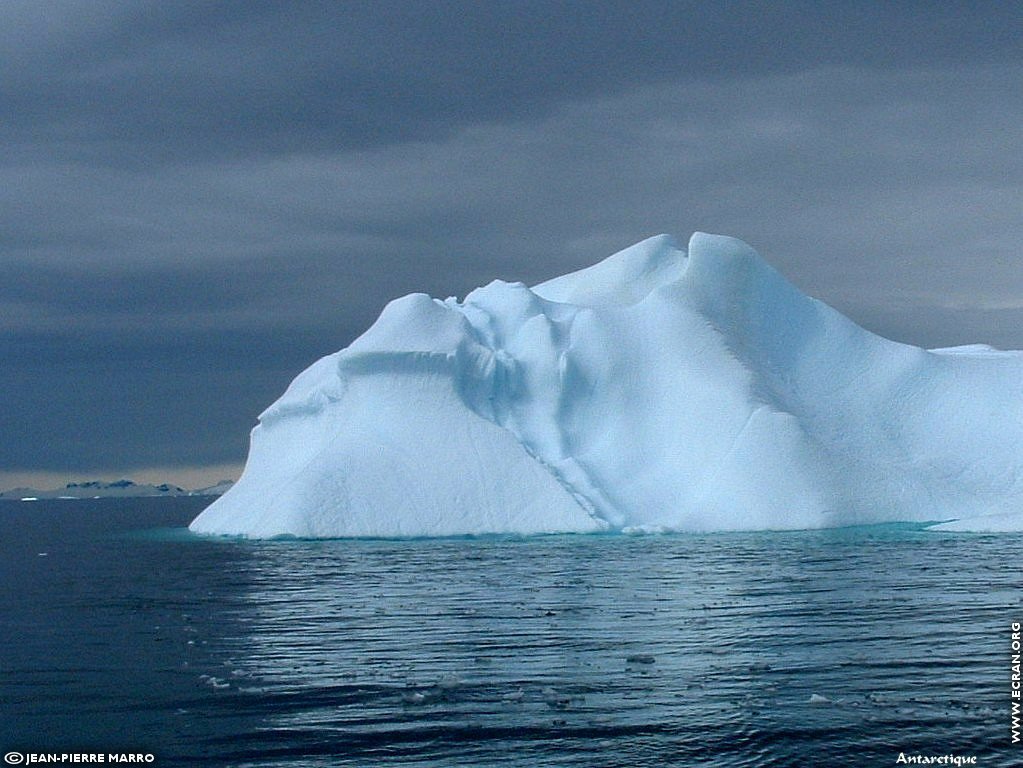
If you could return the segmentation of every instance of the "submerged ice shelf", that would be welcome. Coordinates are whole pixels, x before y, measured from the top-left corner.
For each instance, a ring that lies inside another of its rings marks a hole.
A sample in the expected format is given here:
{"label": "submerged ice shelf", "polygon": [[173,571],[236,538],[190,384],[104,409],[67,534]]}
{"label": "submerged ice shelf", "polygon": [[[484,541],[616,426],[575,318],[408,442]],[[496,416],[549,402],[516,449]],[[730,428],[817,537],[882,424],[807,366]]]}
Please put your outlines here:
{"label": "submerged ice shelf", "polygon": [[260,416],[241,481],[190,524],[194,532],[265,537],[431,536],[488,533],[584,532],[610,530],[712,530],[812,528],[896,521],[940,521],[959,530],[1021,530],[1023,517],[1023,352],[1001,352],[981,345],[929,351],[880,338],[792,286],[747,245],[732,238],[696,233],[684,251],[667,235],[648,239],[583,270],[532,287],[497,280],[458,301],[413,294],[389,303],[373,326],[347,348],[319,360],[295,379],[283,396]]}

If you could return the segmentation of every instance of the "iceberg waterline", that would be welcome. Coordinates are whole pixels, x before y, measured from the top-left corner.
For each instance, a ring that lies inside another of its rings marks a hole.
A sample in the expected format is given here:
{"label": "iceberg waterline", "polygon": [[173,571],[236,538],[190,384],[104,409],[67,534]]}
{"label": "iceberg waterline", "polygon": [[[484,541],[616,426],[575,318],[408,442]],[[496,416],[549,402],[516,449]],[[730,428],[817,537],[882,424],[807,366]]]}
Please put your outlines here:
{"label": "iceberg waterline", "polygon": [[587,532],[613,530],[734,530],[814,528],[898,521],[946,521],[942,527],[976,531],[1023,529],[1023,355],[978,345],[929,351],[878,337],[791,285],[746,244],[732,238],[696,233],[684,251],[668,236],[651,237],[588,268],[533,286],[495,281],[458,301],[413,294],[389,303],[373,326],[347,348],[313,363],[259,419],[240,481],[191,523],[194,532],[261,537],[435,536],[492,533]]}

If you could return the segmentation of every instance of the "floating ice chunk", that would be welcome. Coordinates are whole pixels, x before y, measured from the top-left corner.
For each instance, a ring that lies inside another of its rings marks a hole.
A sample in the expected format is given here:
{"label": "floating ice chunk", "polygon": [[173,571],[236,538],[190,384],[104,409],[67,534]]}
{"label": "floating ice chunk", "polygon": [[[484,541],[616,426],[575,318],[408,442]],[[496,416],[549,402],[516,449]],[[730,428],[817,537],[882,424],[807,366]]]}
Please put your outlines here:
{"label": "floating ice chunk", "polygon": [[534,286],[496,281],[457,301],[414,294],[390,303],[374,325],[348,347],[313,364],[259,418],[243,478],[191,523],[196,532],[260,537],[437,536],[462,534],[626,531],[641,532],[816,528],[895,521],[936,522],[948,530],[1022,530],[1023,521],[1023,355],[978,345],[929,351],[879,338],[794,287],[741,240],[697,233],[684,251],[668,237],[650,238],[591,267]]}
{"label": "floating ice chunk", "polygon": [[449,675],[440,679],[437,683],[437,687],[442,690],[453,690],[465,685],[465,680],[456,675]]}
{"label": "floating ice chunk", "polygon": [[544,701],[550,708],[554,709],[563,710],[569,708],[572,700],[570,696],[558,692],[553,688],[549,687],[544,689]]}

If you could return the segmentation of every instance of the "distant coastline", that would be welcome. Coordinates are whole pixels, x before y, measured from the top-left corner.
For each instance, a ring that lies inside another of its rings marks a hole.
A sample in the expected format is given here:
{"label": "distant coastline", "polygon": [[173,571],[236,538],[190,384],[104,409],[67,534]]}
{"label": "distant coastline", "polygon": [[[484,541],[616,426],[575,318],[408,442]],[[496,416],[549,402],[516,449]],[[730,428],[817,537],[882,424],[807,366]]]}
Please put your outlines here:
{"label": "distant coastline", "polygon": [[95,480],[69,483],[62,488],[43,490],[27,487],[20,487],[0,492],[0,500],[9,501],[34,501],[38,500],[112,498],[200,496],[219,496],[227,492],[235,482],[231,480],[223,480],[211,486],[189,490],[168,483],[156,484],[139,484],[126,479],[109,482]]}

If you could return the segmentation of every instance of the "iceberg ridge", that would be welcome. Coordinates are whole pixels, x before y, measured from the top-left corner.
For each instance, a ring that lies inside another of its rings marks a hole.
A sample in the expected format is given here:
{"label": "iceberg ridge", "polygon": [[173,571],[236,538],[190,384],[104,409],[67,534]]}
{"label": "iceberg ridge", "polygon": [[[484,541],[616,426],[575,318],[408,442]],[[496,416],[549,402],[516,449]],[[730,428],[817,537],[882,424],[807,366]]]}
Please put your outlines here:
{"label": "iceberg ridge", "polygon": [[746,244],[732,238],[696,233],[684,251],[667,235],[650,238],[585,269],[531,287],[496,280],[458,301],[413,294],[390,302],[370,329],[347,348],[321,359],[296,378],[282,397],[260,416],[242,479],[191,523],[196,532],[268,537],[422,536],[499,533],[813,528],[893,521],[943,521],[960,530],[1019,530],[1023,521],[1023,353],[1001,352],[980,345],[928,351],[872,335],[826,305],[802,294]]}

